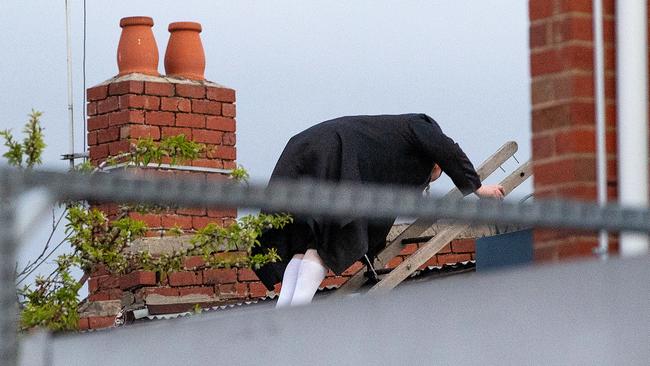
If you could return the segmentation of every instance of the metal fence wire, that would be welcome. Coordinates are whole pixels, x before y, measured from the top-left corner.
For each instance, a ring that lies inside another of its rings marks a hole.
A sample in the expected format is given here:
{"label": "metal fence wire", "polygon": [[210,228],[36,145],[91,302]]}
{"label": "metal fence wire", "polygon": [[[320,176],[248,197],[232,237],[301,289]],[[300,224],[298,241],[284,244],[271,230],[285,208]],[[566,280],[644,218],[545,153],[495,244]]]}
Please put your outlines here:
{"label": "metal fence wire", "polygon": [[27,171],[0,167],[0,283],[0,358],[9,365],[16,364],[16,336],[15,319],[16,313],[14,275],[15,253],[20,240],[16,233],[16,201],[21,194],[33,189],[46,189],[52,201],[81,200],[177,205],[187,207],[198,206],[256,208],[272,211],[319,215],[338,218],[386,218],[400,216],[434,219],[449,219],[467,223],[516,224],[524,226],[594,230],[650,232],[650,211],[645,208],[628,208],[613,204],[603,207],[593,203],[564,201],[558,200],[515,203],[492,200],[461,200],[429,196],[424,197],[420,190],[397,187],[347,183],[336,184],[309,180],[274,182],[270,185],[258,184],[238,184],[228,181],[209,181],[189,177],[169,178],[154,177],[145,179],[131,175],[117,173],[89,175],[51,171]]}

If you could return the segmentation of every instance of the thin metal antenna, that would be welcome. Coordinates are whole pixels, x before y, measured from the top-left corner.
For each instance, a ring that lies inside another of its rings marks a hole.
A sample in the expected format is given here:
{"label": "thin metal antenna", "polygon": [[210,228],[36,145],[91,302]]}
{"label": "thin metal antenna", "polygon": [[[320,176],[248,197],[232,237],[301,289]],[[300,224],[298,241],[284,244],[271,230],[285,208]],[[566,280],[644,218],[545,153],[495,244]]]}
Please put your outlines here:
{"label": "thin metal antenna", "polygon": [[[71,43],[70,20],[70,5],[68,0],[65,1],[66,21],[66,37],[67,59],[67,80],[69,127],[69,153],[62,155],[62,160],[68,160],[70,165],[70,169],[74,169],[74,163],[75,159],[86,158],[86,152],[79,153],[75,153],[74,126],[73,88],[72,67],[72,50]],[[85,87],[85,69],[84,71],[84,89]],[[84,58],[85,56],[85,49],[84,51]],[[85,127],[84,129],[84,136],[85,134]],[[84,146],[85,144],[85,138],[84,140]]]}
{"label": "thin metal antenna", "polygon": [[67,58],[67,76],[68,98],[68,108],[70,137],[69,144],[69,154],[64,155],[62,159],[69,159],[70,164],[70,168],[74,168],[74,121],[73,98],[72,61],[71,46],[70,23],[70,10],[69,1],[65,0],[66,24],[66,36]]}
{"label": "thin metal antenna", "polygon": [[87,30],[87,15],[86,0],[83,0],[83,52],[82,67],[83,89],[83,99],[82,112],[83,118],[82,122],[83,128],[83,152],[85,153],[87,150],[87,134],[86,127],[87,129],[86,102],[87,104],[86,97],[86,52]]}

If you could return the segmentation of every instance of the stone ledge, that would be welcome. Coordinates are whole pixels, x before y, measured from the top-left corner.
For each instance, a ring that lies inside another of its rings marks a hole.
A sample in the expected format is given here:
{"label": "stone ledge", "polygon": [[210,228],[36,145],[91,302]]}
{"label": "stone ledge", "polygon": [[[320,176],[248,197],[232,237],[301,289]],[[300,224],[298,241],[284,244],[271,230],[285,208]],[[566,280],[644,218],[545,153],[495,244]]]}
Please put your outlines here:
{"label": "stone ledge", "polygon": [[[172,237],[147,237],[134,240],[129,246],[125,248],[125,253],[137,253],[140,251],[148,252],[153,255],[170,254],[176,251],[187,249],[190,245],[190,240],[193,235],[182,235],[184,236]],[[224,245],[217,249],[221,251],[226,251],[226,246]],[[242,247],[237,250],[246,250]]]}
{"label": "stone ledge", "polygon": [[79,308],[79,314],[80,318],[95,317],[101,317],[114,316],[121,311],[122,307],[121,300],[108,300],[104,301],[99,301],[87,302]]}
{"label": "stone ledge", "polygon": [[205,80],[194,80],[163,75],[159,76],[155,76],[136,73],[132,73],[113,77],[93,87],[102,86],[124,81],[134,81],[155,82],[179,84],[194,85],[198,85],[210,87],[224,88],[231,89],[226,86],[213,82]]}

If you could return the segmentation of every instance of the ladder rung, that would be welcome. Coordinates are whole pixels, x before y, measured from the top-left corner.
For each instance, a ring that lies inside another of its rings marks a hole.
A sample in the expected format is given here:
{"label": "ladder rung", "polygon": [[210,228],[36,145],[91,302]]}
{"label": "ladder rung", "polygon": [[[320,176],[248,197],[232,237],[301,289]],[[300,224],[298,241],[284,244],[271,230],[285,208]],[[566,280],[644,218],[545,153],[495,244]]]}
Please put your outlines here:
{"label": "ladder rung", "polygon": [[[381,269],[376,269],[375,271],[377,275],[384,275],[389,273],[393,270],[390,268],[385,268]],[[366,271],[363,275],[367,278],[373,278],[373,272],[371,271]]]}
{"label": "ladder rung", "polygon": [[[465,264],[458,263],[454,264],[445,264],[438,267],[429,268],[429,271],[425,268],[426,272],[434,271],[438,272],[440,274],[445,274],[463,273],[469,271],[475,271],[476,265],[470,261]],[[384,268],[380,269],[377,269],[376,272],[378,276],[389,274],[394,268]],[[372,279],[373,277],[372,271],[367,271],[363,273],[365,278]]]}
{"label": "ladder rung", "polygon": [[426,242],[432,239],[435,236],[421,236],[423,237],[418,237],[408,238],[402,239],[401,244],[403,245]]}

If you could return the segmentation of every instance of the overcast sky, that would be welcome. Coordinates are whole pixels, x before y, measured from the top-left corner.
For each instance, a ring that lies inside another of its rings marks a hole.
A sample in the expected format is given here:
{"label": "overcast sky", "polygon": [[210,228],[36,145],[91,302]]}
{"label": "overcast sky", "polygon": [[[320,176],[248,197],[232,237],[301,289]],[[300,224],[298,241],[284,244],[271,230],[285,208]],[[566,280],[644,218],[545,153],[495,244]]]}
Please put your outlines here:
{"label": "overcast sky", "polygon": [[[386,1],[199,1],[87,1],[86,64],[85,87],[82,73],[83,47],[83,0],[71,0],[71,8],[76,152],[83,150],[83,93],[85,88],[98,84],[117,74],[116,51],[120,34],[119,21],[122,17],[140,15],[153,16],[155,34],[161,59],[159,71],[164,74],[163,58],[168,38],[167,25],[175,21],[197,21],[203,25],[202,39],[206,54],[206,78],[235,89],[237,93],[237,141],[238,163],[248,169],[253,179],[266,181],[287,140],[294,134],[318,122],[344,115],[363,114],[427,113],[439,122],[444,131],[458,142],[477,165],[507,140],[516,140],[520,147],[517,156],[522,163],[530,157],[530,99],[528,61],[528,17],[526,0]],[[0,127],[20,131],[31,108],[42,111],[47,145],[45,162],[48,167],[66,168],[59,155],[69,152],[69,132],[67,110],[65,8],[63,0],[1,0],[0,5],[0,73],[3,90],[0,106],[3,112]],[[452,186],[446,178],[434,188],[434,192],[442,192]],[[531,185],[527,184],[514,195],[520,197],[531,191]],[[44,234],[35,234],[30,241],[39,242]],[[33,251],[31,243],[22,255],[29,256]],[[512,169],[517,165],[510,161],[504,168]]]}

